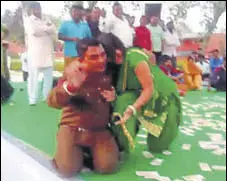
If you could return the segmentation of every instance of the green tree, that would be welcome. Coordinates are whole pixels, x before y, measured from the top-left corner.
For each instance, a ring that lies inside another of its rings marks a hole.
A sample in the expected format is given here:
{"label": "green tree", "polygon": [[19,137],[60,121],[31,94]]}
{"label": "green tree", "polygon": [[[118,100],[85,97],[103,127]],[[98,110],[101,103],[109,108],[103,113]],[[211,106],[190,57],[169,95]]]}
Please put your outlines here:
{"label": "green tree", "polygon": [[169,8],[171,17],[173,21],[177,23],[181,20],[185,20],[187,18],[188,10],[198,5],[199,5],[198,1],[177,1],[179,2],[173,5],[173,6]]}
{"label": "green tree", "polygon": [[170,13],[172,18],[175,22],[179,22],[180,20],[184,20],[187,18],[188,10],[192,8],[197,6],[200,7],[201,11],[203,14],[203,19],[201,23],[201,24],[205,26],[205,33],[208,35],[212,33],[216,30],[218,21],[221,16],[225,11],[226,13],[226,1],[178,1],[175,5],[170,8]]}
{"label": "green tree", "polygon": [[220,18],[225,11],[226,13],[226,1],[206,1],[204,2],[200,2],[200,5],[203,11],[203,19],[201,23],[203,25],[205,25],[207,35],[211,34],[212,33],[216,30],[217,26],[217,24]]}
{"label": "green tree", "polygon": [[95,7],[95,5],[99,2],[97,1],[64,1],[64,11],[68,11],[69,10],[71,6],[75,4],[76,5],[80,5],[84,6],[84,3],[87,2],[88,4],[88,8],[91,9],[94,7]]}

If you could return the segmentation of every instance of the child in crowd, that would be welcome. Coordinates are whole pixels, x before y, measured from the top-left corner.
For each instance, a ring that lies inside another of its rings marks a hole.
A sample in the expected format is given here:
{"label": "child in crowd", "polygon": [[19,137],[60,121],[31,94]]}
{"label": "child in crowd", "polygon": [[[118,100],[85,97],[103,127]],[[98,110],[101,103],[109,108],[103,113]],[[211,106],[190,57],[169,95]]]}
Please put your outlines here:
{"label": "child in crowd", "polygon": [[184,83],[183,76],[184,78],[184,72],[181,71],[176,69],[177,68],[174,68],[172,64],[171,57],[170,57],[166,55],[165,54],[162,58],[163,63],[162,64],[161,66],[160,64],[160,69],[170,78],[174,81],[175,81],[178,88],[178,90],[181,96],[184,96],[187,90],[187,86]]}

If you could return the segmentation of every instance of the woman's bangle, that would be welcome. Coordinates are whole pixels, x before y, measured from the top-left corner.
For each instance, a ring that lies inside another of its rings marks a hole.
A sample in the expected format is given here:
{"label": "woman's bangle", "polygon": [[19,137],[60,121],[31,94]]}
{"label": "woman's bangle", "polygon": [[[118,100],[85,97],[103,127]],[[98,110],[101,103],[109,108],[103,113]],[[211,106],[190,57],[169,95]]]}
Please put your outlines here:
{"label": "woman's bangle", "polygon": [[63,86],[64,90],[68,93],[67,94],[71,96],[74,96],[78,93],[73,93],[73,91],[74,91],[78,88],[73,88],[69,86],[67,81],[66,80],[63,84]]}
{"label": "woman's bangle", "polygon": [[137,111],[135,107],[133,105],[129,105],[128,108],[132,110],[134,116],[138,115],[137,114]]}

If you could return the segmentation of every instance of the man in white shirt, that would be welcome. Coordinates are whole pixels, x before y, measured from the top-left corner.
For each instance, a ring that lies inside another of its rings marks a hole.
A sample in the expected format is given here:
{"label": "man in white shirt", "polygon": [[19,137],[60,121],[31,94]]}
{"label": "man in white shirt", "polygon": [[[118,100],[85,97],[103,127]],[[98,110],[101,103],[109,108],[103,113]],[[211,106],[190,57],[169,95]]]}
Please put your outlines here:
{"label": "man in white shirt", "polygon": [[150,20],[150,24],[148,25],[147,26],[147,27],[150,31],[151,35],[151,39],[152,45],[153,50],[152,50],[156,58],[156,61],[159,66],[162,63],[160,62],[161,58],[163,49],[164,37],[164,33],[162,28],[159,24],[159,18],[156,16],[152,16]]}
{"label": "man in white shirt", "polygon": [[106,16],[106,11],[103,9],[101,9],[100,12],[100,17],[99,24],[99,28],[101,32],[104,31],[105,22]]}
{"label": "man in white shirt", "polygon": [[172,57],[172,63],[174,68],[176,68],[176,57],[177,53],[176,50],[179,45],[180,47],[180,43],[179,38],[175,30],[174,24],[171,20],[170,22],[168,22],[166,26],[167,28],[164,34],[164,44],[163,55],[169,55],[167,56]]}
{"label": "man in white shirt", "polygon": [[123,15],[123,11],[122,6],[121,4],[116,2],[113,6],[113,15],[109,17],[106,19],[104,27],[103,32],[107,33],[111,33],[118,37],[122,42],[126,48],[132,47],[133,45],[133,37],[134,31],[130,26],[128,21]]}
{"label": "man in white shirt", "polygon": [[43,73],[44,80],[43,83],[43,100],[46,100],[50,90],[52,89],[53,79],[53,55],[52,57],[53,49],[53,39],[56,34],[56,29],[54,25],[50,21],[46,21],[42,19],[41,12],[41,8],[40,3],[34,2],[30,7],[31,11],[31,15],[28,19],[27,34],[28,45],[27,49],[28,67],[28,71],[29,75],[28,80],[28,88],[29,104],[34,106],[37,102],[38,98],[38,81],[39,73]]}

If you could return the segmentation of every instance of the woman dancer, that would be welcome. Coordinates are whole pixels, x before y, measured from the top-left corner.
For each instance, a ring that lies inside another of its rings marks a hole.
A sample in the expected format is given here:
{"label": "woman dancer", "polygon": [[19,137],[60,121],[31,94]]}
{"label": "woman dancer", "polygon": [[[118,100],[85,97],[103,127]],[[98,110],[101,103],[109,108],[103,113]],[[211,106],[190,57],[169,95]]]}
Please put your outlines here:
{"label": "woman dancer", "polygon": [[[177,88],[174,82],[170,79],[156,66],[151,64],[148,56],[142,49],[136,48],[130,48],[125,51],[120,40],[113,35],[103,34],[97,38],[102,42],[108,55],[110,55],[116,64],[121,65],[121,69],[118,78],[118,84],[116,88],[117,97],[114,103],[113,121],[115,122],[115,126],[112,126],[111,129],[116,138],[121,151],[122,150],[129,152],[130,150],[128,140],[119,124],[125,123],[132,137],[135,138],[138,128],[138,124],[140,124],[148,130],[148,135],[147,142],[149,151],[159,152],[163,150],[168,149],[171,143],[177,135],[177,130],[182,118],[181,105]],[[113,93],[107,91],[104,96],[109,97],[114,97]],[[119,56],[119,52],[122,52],[123,56]],[[118,57],[125,57],[124,60]],[[114,57],[112,56],[118,54],[118,56]]]}

